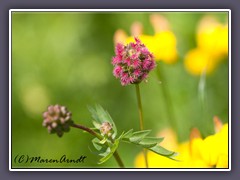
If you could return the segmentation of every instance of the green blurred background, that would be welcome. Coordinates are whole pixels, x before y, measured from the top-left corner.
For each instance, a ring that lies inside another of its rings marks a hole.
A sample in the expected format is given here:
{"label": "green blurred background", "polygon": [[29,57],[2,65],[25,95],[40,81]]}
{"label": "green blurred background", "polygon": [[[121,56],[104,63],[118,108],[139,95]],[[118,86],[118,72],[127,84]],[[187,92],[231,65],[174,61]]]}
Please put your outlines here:
{"label": "green blurred background", "polygon": [[[49,135],[47,131],[42,125],[42,114],[49,104],[59,104],[67,106],[72,113],[75,123],[91,126],[91,116],[87,109],[87,105],[101,104],[111,115],[114,120],[119,132],[130,129],[139,130],[137,104],[135,89],[133,85],[122,87],[117,79],[112,75],[111,59],[114,54],[113,33],[120,28],[130,34],[130,26],[135,21],[143,22],[145,34],[153,34],[153,29],[149,21],[149,13],[135,13],[125,12],[121,13],[73,12],[13,12],[12,17],[12,162],[17,154],[22,154],[32,156],[40,156],[44,158],[58,158],[65,154],[70,158],[77,158],[81,155],[88,156],[84,164],[17,164],[13,162],[12,167],[73,167],[77,168],[86,167],[118,167],[113,157],[101,166],[97,164],[99,157],[92,153],[91,136],[77,129],[72,129],[61,138],[56,135]],[[167,17],[176,36],[178,42],[177,46],[180,57],[176,63],[172,65],[160,63],[161,67],[165,74],[165,81],[172,100],[174,117],[177,125],[176,131],[179,142],[187,141],[192,127],[198,127],[204,137],[213,133],[213,116],[217,114],[223,122],[228,122],[228,61],[223,61],[213,73],[206,78],[205,101],[203,108],[199,97],[198,86],[200,77],[191,75],[185,70],[182,57],[191,49],[196,46],[196,26],[200,19],[207,14],[213,15],[221,22],[225,22],[227,18],[227,13],[164,12],[159,14]],[[155,136],[163,128],[169,126],[167,111],[161,89],[162,84],[158,83],[155,69],[150,75],[148,83],[140,83],[143,104],[145,128],[152,129],[151,135]],[[133,167],[134,159],[141,149],[132,145],[120,143],[119,153],[128,167]]]}

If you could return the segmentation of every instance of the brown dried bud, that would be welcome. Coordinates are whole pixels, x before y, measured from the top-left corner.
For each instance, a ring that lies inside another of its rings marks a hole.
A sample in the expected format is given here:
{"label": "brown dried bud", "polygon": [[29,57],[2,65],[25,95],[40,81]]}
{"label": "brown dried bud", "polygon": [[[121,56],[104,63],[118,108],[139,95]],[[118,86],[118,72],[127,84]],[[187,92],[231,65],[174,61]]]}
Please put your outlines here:
{"label": "brown dried bud", "polygon": [[58,133],[56,134],[60,137],[62,136],[64,132],[68,132],[70,130],[70,126],[74,123],[73,122],[71,119],[71,112],[69,112],[65,106],[56,105],[52,105],[48,107],[47,111],[43,113],[43,118],[44,118],[43,122],[43,126],[47,128],[49,133]]}
{"label": "brown dried bud", "polygon": [[101,134],[110,136],[111,134],[112,126],[109,122],[106,122],[102,123],[102,124],[100,128],[100,130]]}

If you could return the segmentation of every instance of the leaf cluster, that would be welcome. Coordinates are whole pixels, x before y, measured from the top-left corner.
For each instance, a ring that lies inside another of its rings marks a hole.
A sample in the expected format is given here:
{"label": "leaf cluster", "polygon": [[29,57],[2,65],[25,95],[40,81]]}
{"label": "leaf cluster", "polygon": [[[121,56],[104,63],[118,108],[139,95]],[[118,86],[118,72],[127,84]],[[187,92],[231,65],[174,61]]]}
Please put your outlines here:
{"label": "leaf cluster", "polygon": [[95,108],[91,107],[88,107],[93,119],[92,121],[96,131],[99,131],[101,124],[105,122],[109,122],[112,126],[112,132],[111,136],[100,136],[103,138],[95,138],[91,141],[94,147],[97,151],[95,153],[102,157],[99,161],[98,163],[101,164],[105,162],[114,155],[121,141],[122,142],[129,143],[135,145],[145,148],[151,151],[160,155],[174,160],[174,156],[178,155],[174,152],[168,150],[159,145],[164,139],[163,137],[152,137],[148,136],[152,130],[133,131],[133,129],[130,130],[126,132],[123,132],[117,139],[117,129],[113,120],[107,111],[104,110],[101,105],[96,105]]}

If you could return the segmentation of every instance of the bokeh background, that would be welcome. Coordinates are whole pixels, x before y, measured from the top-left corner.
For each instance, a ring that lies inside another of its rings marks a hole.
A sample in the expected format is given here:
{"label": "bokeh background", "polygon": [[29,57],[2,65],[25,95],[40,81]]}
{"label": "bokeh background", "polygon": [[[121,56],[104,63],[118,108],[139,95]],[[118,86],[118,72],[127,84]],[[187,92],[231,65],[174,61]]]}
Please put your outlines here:
{"label": "bokeh background", "polygon": [[[59,104],[67,106],[72,113],[76,123],[92,127],[90,114],[87,109],[88,105],[92,106],[97,103],[102,105],[111,115],[117,127],[119,132],[130,129],[139,130],[137,104],[135,89],[133,85],[122,87],[117,79],[112,75],[113,68],[110,60],[114,55],[114,48],[113,37],[116,30],[121,29],[130,34],[130,25],[137,20],[143,24],[145,34],[153,35],[154,30],[149,21],[149,16],[154,13],[126,12],[111,12],[107,13],[92,12],[12,12],[12,123],[12,162],[16,155],[21,154],[51,159],[58,158],[65,154],[70,158],[76,159],[81,155],[87,156],[84,164],[17,164],[13,162],[12,167],[65,167],[69,168],[96,167],[118,167],[113,157],[101,166],[97,164],[99,157],[92,153],[93,148],[91,144],[92,137],[88,134],[73,128],[61,138],[56,135],[50,135],[42,125],[42,114],[49,104]],[[197,127],[204,137],[213,133],[213,116],[217,115],[224,123],[228,122],[228,62],[229,57],[225,56],[215,69],[204,78],[204,89],[199,91],[202,76],[194,75],[188,72],[184,65],[184,58],[189,51],[197,46],[196,37],[197,27],[200,20],[207,15],[213,16],[221,23],[227,23],[228,13],[212,12],[163,12],[154,14],[160,14],[168,20],[172,31],[176,35],[177,43],[178,58],[175,63],[169,64],[162,62],[157,63],[164,75],[164,81],[159,83],[156,70],[151,72],[147,83],[140,83],[144,114],[145,129],[152,129],[151,135],[155,137],[162,128],[171,126],[168,113],[168,103],[162,92],[161,87],[165,85],[171,100],[172,107],[171,112],[179,143],[189,139],[190,128]],[[120,143],[119,153],[128,167],[133,167],[135,157],[142,149],[129,144]]]}

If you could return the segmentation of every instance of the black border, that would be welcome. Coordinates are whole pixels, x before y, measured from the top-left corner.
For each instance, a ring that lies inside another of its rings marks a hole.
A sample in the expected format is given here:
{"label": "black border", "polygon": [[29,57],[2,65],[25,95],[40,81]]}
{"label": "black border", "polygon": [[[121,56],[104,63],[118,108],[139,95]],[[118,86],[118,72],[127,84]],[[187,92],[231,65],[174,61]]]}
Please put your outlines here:
{"label": "black border", "polygon": [[[228,158],[228,168],[177,168],[101,168],[65,168],[67,167],[61,168],[13,168],[12,165],[12,142],[11,145],[10,153],[11,155],[11,161],[9,162],[11,165],[11,169],[9,169],[10,171],[25,170],[37,170],[35,171],[44,170],[65,169],[69,169],[69,171],[76,171],[77,169],[80,171],[85,171],[85,169],[90,170],[88,171],[93,170],[100,171],[104,169],[104,171],[117,169],[119,171],[123,171],[131,169],[133,171],[138,172],[142,170],[146,172],[162,171],[166,170],[173,169],[173,171],[187,171],[191,169],[191,170],[196,171],[202,169],[200,170],[213,171],[218,171],[225,170],[230,171],[231,169],[230,168],[231,166],[229,162],[230,162],[230,158],[229,143],[231,140],[229,142],[230,134],[229,129],[230,129],[228,125],[228,153],[229,151]],[[188,13],[195,12],[227,12],[228,14],[228,25],[229,31],[231,28],[229,25],[229,19],[231,22],[231,17],[229,17],[229,11],[230,11],[231,14],[231,9],[226,9],[217,11],[209,10],[203,11],[198,11],[198,9],[190,11],[181,11],[181,9],[176,10],[160,11],[163,9],[161,9],[154,11],[141,11],[143,10],[135,11],[130,11],[132,10],[126,11],[121,11],[121,9],[117,9],[114,11],[97,11],[91,10],[85,11],[81,11],[81,9],[75,9],[72,11],[67,11],[64,9],[59,9],[56,11],[49,11],[53,9],[46,9],[47,11],[35,9],[37,10],[35,12],[34,9],[23,11],[20,9],[10,9],[9,12],[9,17],[11,11],[11,46],[12,44],[12,13],[15,12],[25,12],[29,13],[29,12],[33,13],[46,12],[54,12],[63,13],[61,12],[67,13],[76,12],[83,13],[87,12],[106,13],[119,13],[134,12],[132,13],[139,12],[143,12],[147,13],[156,12],[184,12]],[[228,56],[228,60],[229,58],[228,65],[228,69],[229,73],[228,74],[228,81],[229,79],[230,70],[231,63],[229,57],[229,53]],[[230,107],[229,100],[228,98],[228,112],[229,110],[228,119],[228,124],[231,120],[231,118],[229,122]],[[12,72],[12,46],[11,48],[11,74]],[[230,96],[229,93],[229,85],[228,88],[228,97]],[[228,40],[229,38],[230,30],[228,33]],[[229,49],[229,40],[228,42],[228,51]],[[12,96],[12,87],[11,89],[11,98]],[[12,75],[11,77],[11,85],[12,83]],[[12,124],[11,126],[11,133],[12,131]],[[12,135],[11,137],[11,143],[12,141]],[[9,30],[9,35],[10,33],[10,28]],[[12,118],[11,120],[11,125],[12,123]],[[10,36],[9,39],[10,41]],[[11,113],[12,115],[12,110]],[[153,171],[150,170],[155,170]]]}

